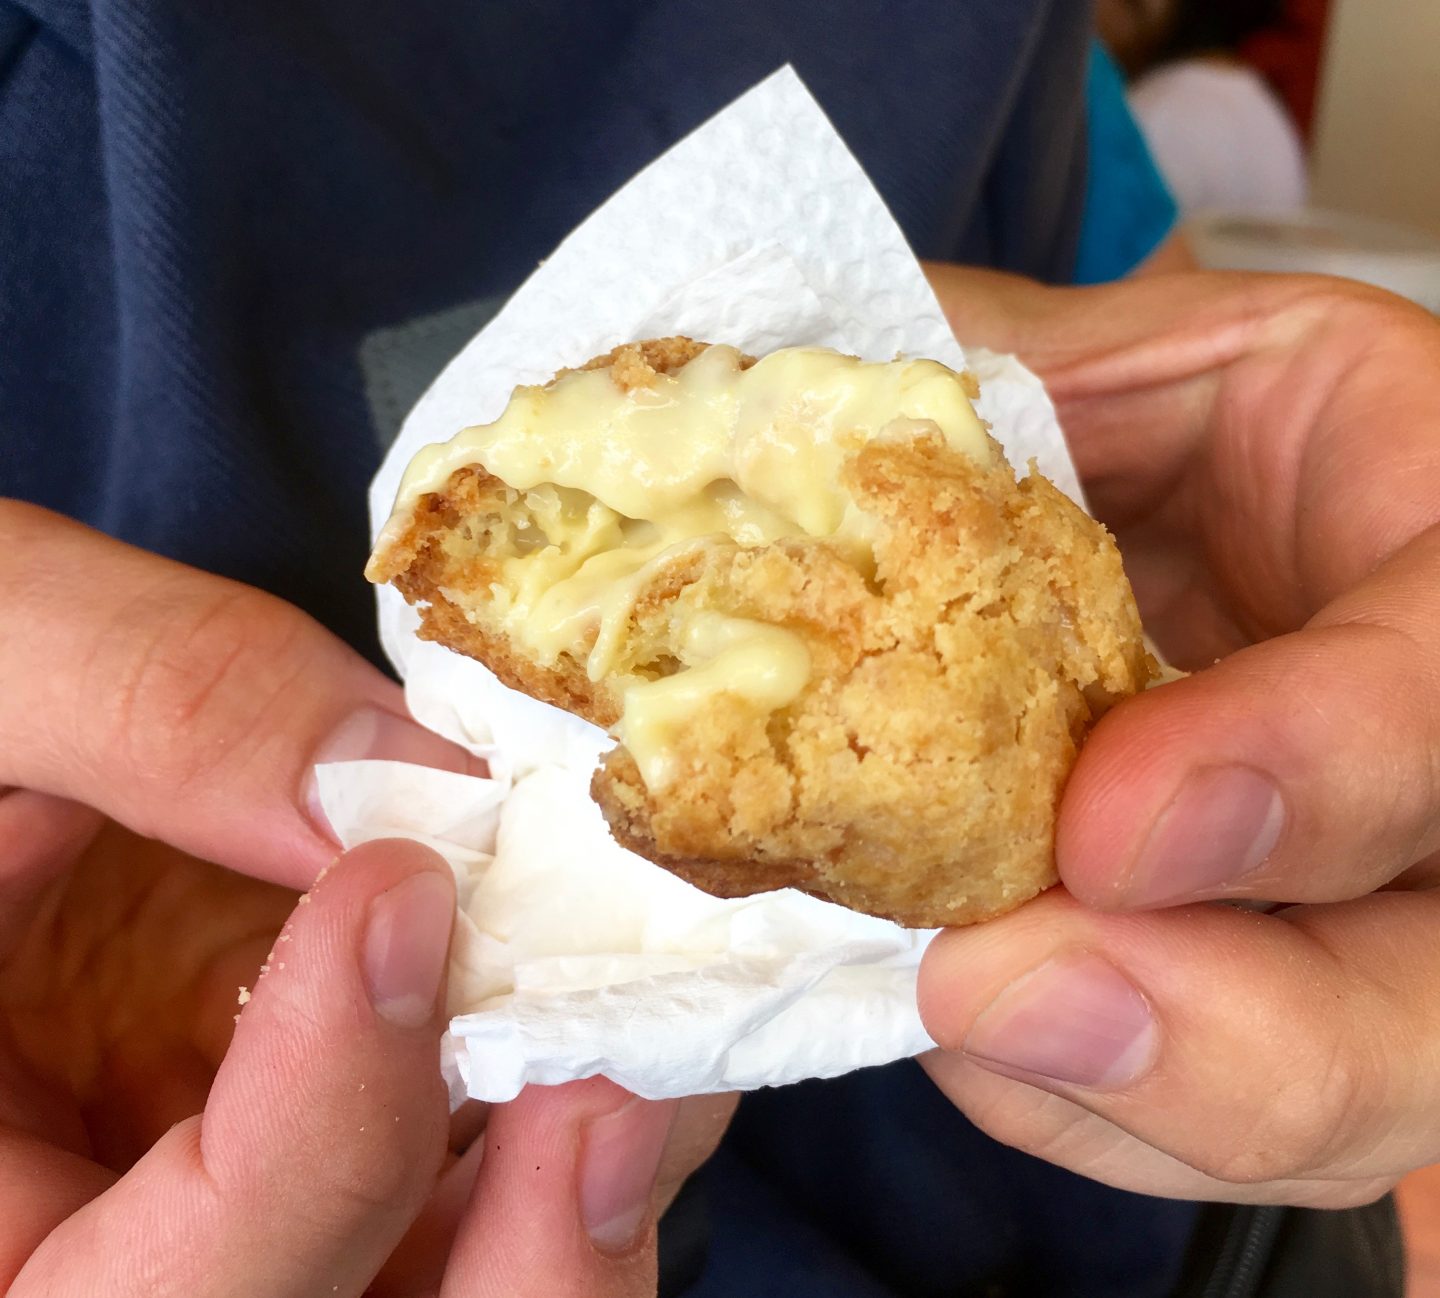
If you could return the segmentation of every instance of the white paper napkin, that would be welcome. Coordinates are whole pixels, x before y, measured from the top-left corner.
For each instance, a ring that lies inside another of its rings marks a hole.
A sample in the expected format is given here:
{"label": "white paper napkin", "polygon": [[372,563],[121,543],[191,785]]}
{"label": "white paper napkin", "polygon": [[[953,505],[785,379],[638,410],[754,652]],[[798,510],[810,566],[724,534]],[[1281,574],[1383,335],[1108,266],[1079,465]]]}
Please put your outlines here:
{"label": "white paper napkin", "polygon": [[[444,1059],[454,1098],[509,1099],[527,1082],[550,1083],[599,1074],[651,1098],[787,1083],[894,1060],[931,1047],[914,1005],[917,968],[931,932],[907,930],[788,890],[730,902],[711,898],[613,843],[587,792],[591,771],[610,740],[587,723],[503,688],[481,665],[414,637],[418,617],[391,588],[378,591],[379,630],[418,721],[490,760],[494,779],[480,780],[386,762],[333,764],[318,769],[322,805],[345,845],[400,832],[444,853],[460,880],[461,909],[450,976],[451,1021]],[[498,416],[512,390],[633,339],[680,333],[761,354],[785,345],[828,345],[875,360],[906,353],[976,370],[982,382],[981,411],[1018,465],[1034,455],[1049,478],[1080,499],[1075,475],[1044,389],[1013,358],[963,354],[897,225],[794,71],[785,68],[764,81],[648,167],[577,229],[449,365],[412,411],[370,490],[373,530],[387,518],[403,469],[418,448]]]}

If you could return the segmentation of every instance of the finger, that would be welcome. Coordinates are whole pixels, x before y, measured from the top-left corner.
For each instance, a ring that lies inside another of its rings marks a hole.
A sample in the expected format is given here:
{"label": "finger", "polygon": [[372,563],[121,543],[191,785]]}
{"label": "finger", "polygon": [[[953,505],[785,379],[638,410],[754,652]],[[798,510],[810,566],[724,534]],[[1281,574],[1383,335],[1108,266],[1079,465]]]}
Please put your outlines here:
{"label": "finger", "polygon": [[690,1176],[713,1155],[733,1117],[739,1101],[739,1094],[734,1092],[684,1097],[678,1104],[657,1177],[656,1202],[659,1214],[663,1215]]}
{"label": "finger", "polygon": [[315,761],[385,756],[455,770],[479,771],[468,755],[406,719],[400,689],[300,611],[259,591],[148,555],[35,507],[0,501],[0,598],[17,633],[0,639],[0,782],[66,797],[96,807],[146,837],[161,838],[194,855],[303,888],[334,852],[322,814],[311,805],[307,781]]}
{"label": "finger", "polygon": [[439,1293],[451,1247],[474,1186],[484,1152],[483,1133],[492,1107],[487,1103],[467,1099],[450,1116],[447,1162],[434,1190],[397,1248],[392,1252],[368,1292],[367,1298],[408,1298]]}
{"label": "finger", "polygon": [[[1143,278],[1112,284],[1058,289],[1021,275],[985,268],[928,261],[923,267],[954,333],[961,344],[1016,354],[1029,364],[1060,372],[1070,363],[1102,354],[1121,355],[1120,349],[1142,340],[1145,330],[1135,317],[1143,312],[1152,318],[1195,319],[1197,308],[1217,303],[1222,285],[1234,288],[1265,282],[1256,277],[1231,274],[1186,274],[1160,280]],[[1184,361],[1171,349],[1165,351],[1167,373],[1178,374],[1212,366],[1214,356],[1232,350],[1217,341],[1212,318],[1197,320],[1193,336],[1213,351],[1198,365]],[[1117,301],[1133,304],[1130,311],[1116,310]]]}
{"label": "finger", "polygon": [[655,1245],[656,1181],[678,1102],[640,1100],[600,1077],[556,1087],[529,1087],[514,1101],[493,1111],[485,1136],[485,1155],[469,1208],[459,1230],[441,1295],[447,1298],[652,1298],[657,1281]]}
{"label": "finger", "polygon": [[366,1293],[366,1298],[416,1298],[420,1295],[435,1295],[440,1292],[453,1243],[468,1204],[483,1159],[484,1143],[482,1139],[472,1145],[443,1171],[433,1193]]}
{"label": "finger", "polygon": [[[927,1030],[948,1054],[929,1065],[942,1087],[964,1097],[966,1069],[981,1068],[1013,1081],[1019,1094],[1032,1087],[1055,1094],[1214,1182],[1265,1188],[1305,1181],[1382,1182],[1440,1156],[1440,1031],[1427,990],[1440,978],[1440,958],[1433,940],[1440,904],[1436,894],[1383,893],[1355,902],[1264,915],[1214,905],[1138,914],[1095,913],[1058,891],[992,924],[941,934],[922,962],[918,1001]],[[1134,1188],[1156,1169],[1110,1162],[1109,1178]]]}
{"label": "finger", "polygon": [[1440,601],[1440,530],[1417,538],[1355,591],[1332,604],[1303,631],[1241,651],[1199,674],[1129,701],[1104,719],[1089,739],[1064,794],[1057,827],[1056,855],[1061,876],[1074,894],[1094,906],[1149,907],[1205,898],[1260,898],[1271,901],[1318,901],[1360,896],[1388,882],[1440,846],[1440,630],[1432,612]]}
{"label": "finger", "polygon": [[[1293,627],[1289,589],[1339,590],[1436,520],[1434,479],[1420,468],[1434,466],[1440,391],[1425,379],[1440,361],[1440,330],[1427,313],[1383,291],[1328,277],[1195,273],[1078,289],[1056,289],[997,273],[931,265],[929,273],[960,341],[1018,353],[1044,380],[1055,401],[1076,465],[1101,519],[1113,527],[1207,532],[1211,564],[1224,566],[1247,621]],[[1268,571],[1298,563],[1299,573],[1290,583],[1264,583]],[[1221,510],[1226,526],[1206,525]]]}
{"label": "finger", "polygon": [[180,1035],[167,1033],[151,1023],[147,1032],[135,1031],[105,1049],[97,1071],[103,1081],[82,1106],[93,1158],[107,1168],[123,1170],[132,1166],[175,1125],[202,1112],[216,1071],[192,1043]]}
{"label": "finger", "polygon": [[29,929],[36,907],[51,882],[74,862],[99,830],[103,818],[92,809],[70,801],[15,788],[0,790],[0,958],[7,954]]}
{"label": "finger", "polygon": [[1025,1085],[957,1055],[934,1052],[919,1061],[969,1120],[997,1141],[1091,1179],[1134,1193],[1193,1201],[1259,1204],[1282,1204],[1329,1209],[1352,1207],[1374,1201],[1394,1187],[1396,1176],[1352,1179],[1305,1178],[1239,1183],[1212,1177],[1149,1145],[1074,1101]]}
{"label": "finger", "polygon": [[[1306,626],[1304,635],[1240,653],[1214,669],[1119,709],[1086,744],[1062,809],[1056,855],[1067,886],[1094,905],[1147,905],[1222,895],[1318,901],[1355,896],[1394,878],[1436,848],[1440,661],[1430,615],[1440,586],[1435,526],[1440,520],[1440,393],[1422,377],[1440,363],[1440,333],[1433,321],[1385,294],[1319,277],[1181,276],[1083,291],[1048,289],[1007,275],[931,268],[960,338],[1018,351],[1041,371],[1056,398],[1080,468],[1113,522],[1129,525],[1127,559],[1151,630],[1185,637],[1218,653],[1262,636]],[[1168,522],[1157,514],[1157,498],[1168,498]]]}
{"label": "finger", "polygon": [[0,1224],[0,1293],[19,1294],[11,1285],[30,1257],[54,1229],[113,1184],[115,1175],[87,1158],[25,1132],[0,1126],[0,1204],[4,1204],[3,1220]]}
{"label": "finger", "polygon": [[[958,340],[963,344],[1017,355],[1042,378],[1056,403],[1082,479],[1103,491],[1111,481],[1165,482],[1174,476],[1192,452],[1218,388],[1217,370],[1260,345],[1269,316],[1254,307],[1256,292],[1283,293],[1284,301],[1266,302],[1273,312],[1301,294],[1304,279],[1262,281],[1250,276],[1199,274],[1130,281],[1114,285],[1058,289],[1003,272],[933,263],[925,267]],[[1081,406],[1098,395],[1107,403],[1100,410]]]}
{"label": "finger", "polygon": [[443,1022],[443,980],[454,907],[453,878],[441,858],[412,842],[372,842],[348,854],[294,916],[282,949],[243,1013],[202,1117],[176,1126],[115,1186],[57,1228],[28,1262],[14,1291],[17,1295],[154,1294],[356,1295],[364,1290],[432,1190],[445,1151],[448,1106],[437,1062]]}
{"label": "finger", "polygon": [[[1261,275],[1227,272],[1196,272],[1077,288],[1054,288],[1008,272],[928,262],[924,270],[960,343],[1015,354],[1042,377],[1059,402],[1204,378],[1213,389],[1217,373],[1233,361],[1286,341],[1336,300],[1368,304],[1421,321],[1424,314],[1387,293],[1355,282],[1310,275]],[[1176,422],[1156,414],[1145,419],[1146,435]],[[1149,447],[1144,445],[1129,452],[1140,462]],[[1180,428],[1192,430],[1196,421],[1181,418]],[[1307,394],[1297,391],[1291,399],[1304,402]],[[1176,413],[1193,408],[1177,401]]]}

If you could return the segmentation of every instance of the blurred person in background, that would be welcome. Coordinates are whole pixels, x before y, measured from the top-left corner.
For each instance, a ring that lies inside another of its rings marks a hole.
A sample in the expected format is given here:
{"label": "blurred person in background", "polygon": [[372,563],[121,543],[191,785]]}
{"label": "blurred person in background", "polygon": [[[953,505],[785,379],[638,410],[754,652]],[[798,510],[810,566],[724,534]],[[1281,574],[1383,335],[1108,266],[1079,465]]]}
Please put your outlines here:
{"label": "blurred person in background", "polygon": [[1285,6],[1278,0],[1099,0],[1096,16],[1099,35],[1130,79],[1128,100],[1147,142],[1184,215],[1213,210],[1262,213],[1290,211],[1305,205],[1308,186],[1306,155],[1299,128],[1286,105],[1264,78],[1237,53],[1246,40],[1275,25]]}

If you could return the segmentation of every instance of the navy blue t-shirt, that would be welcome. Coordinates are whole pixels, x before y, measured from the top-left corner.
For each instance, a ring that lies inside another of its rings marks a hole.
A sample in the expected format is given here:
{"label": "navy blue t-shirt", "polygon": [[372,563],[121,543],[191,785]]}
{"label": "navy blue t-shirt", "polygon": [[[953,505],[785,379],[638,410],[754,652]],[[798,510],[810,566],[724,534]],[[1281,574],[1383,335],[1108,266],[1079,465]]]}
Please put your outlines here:
{"label": "navy blue t-shirt", "polygon": [[[0,491],[50,505],[137,544],[266,588],[302,606],[374,658],[372,603],[363,579],[365,487],[394,424],[361,366],[367,343],[419,318],[464,319],[470,304],[501,300],[581,217],[660,151],[779,65],[792,61],[866,168],[921,256],[979,262],[1062,282],[1072,275],[1085,183],[1084,89],[1090,10],[1075,0],[909,0],[883,7],[858,0],[405,0],[0,0]],[[1193,1209],[1102,1188],[990,1143],[908,1064],[752,1096],[689,1203],[708,1203],[710,1254],[694,1298],[984,1294],[1148,1298],[1168,1292]]]}

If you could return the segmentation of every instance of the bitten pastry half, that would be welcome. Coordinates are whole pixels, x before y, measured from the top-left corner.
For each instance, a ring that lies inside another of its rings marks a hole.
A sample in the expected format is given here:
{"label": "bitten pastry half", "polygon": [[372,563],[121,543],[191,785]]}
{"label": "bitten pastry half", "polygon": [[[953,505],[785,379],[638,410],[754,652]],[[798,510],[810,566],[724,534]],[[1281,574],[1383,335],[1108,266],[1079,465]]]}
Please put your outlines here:
{"label": "bitten pastry half", "polygon": [[539,386],[518,388],[501,418],[417,454],[367,570],[372,582],[392,582],[422,613],[421,635],[482,661],[505,683],[606,727],[619,741],[593,777],[592,792],[619,843],[719,897],[791,887],[912,927],[967,924],[1008,911],[1054,882],[1053,833],[1059,794],[1087,730],[1110,705],[1145,686],[1155,671],[1116,546],[1106,531],[1035,471],[1019,482],[972,405],[974,379],[927,360],[869,363],[822,348],[790,348],[756,361],[731,347],[671,338],[629,344]]}

